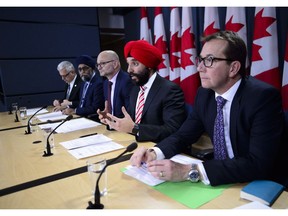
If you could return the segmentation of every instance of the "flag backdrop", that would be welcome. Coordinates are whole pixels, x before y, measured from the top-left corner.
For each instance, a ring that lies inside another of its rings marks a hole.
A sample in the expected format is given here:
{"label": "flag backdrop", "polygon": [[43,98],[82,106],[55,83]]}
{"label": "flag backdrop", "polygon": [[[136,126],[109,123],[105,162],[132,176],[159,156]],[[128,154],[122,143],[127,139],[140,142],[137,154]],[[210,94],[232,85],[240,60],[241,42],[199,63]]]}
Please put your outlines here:
{"label": "flag backdrop", "polygon": [[[247,47],[247,28],[246,19],[245,8],[243,7],[227,7],[226,15],[225,28],[227,30],[233,31],[238,33],[239,35],[244,41]],[[248,56],[247,54],[246,65],[246,69],[250,68],[249,67],[249,61]]]}
{"label": "flag backdrop", "polygon": [[141,7],[141,12],[140,29],[140,38],[141,40],[145,40],[149,42],[151,44],[153,44],[152,40],[152,36],[151,29],[149,23],[148,17],[147,15],[147,11],[146,7]]}
{"label": "flag backdrop", "polygon": [[[165,32],[165,22],[162,11],[163,8],[154,7],[154,44],[162,52],[163,62],[158,69],[160,75],[180,85],[184,93],[186,103],[193,105],[195,96],[197,89],[201,84],[195,63],[195,57],[197,54],[195,35],[193,31],[193,21],[198,24],[198,20],[193,20],[192,11],[191,7],[183,7],[181,20],[178,6],[169,8],[170,16],[170,36],[168,41]],[[281,75],[279,67],[278,42],[276,12],[275,7],[255,7],[253,38],[249,38],[252,43],[251,52],[251,60],[247,59],[246,64],[247,72],[250,65],[251,69],[250,74],[255,77],[276,87],[282,90],[283,102],[283,108],[288,110],[288,53],[288,38],[286,43],[286,47],[281,86]],[[226,18],[223,26],[227,30],[231,30],[237,32],[247,45],[247,25],[246,20],[245,7],[226,7]],[[204,36],[220,31],[219,15],[217,7],[204,7],[204,16],[203,31],[199,30]],[[141,7],[141,39],[148,40],[152,45],[151,30],[149,24],[146,7]],[[202,48],[199,46],[198,54]]]}
{"label": "flag backdrop", "polygon": [[196,50],[195,41],[195,36],[193,31],[192,20],[192,12],[191,8],[187,7],[183,7],[182,9],[181,42],[181,62],[180,81],[180,85],[184,93],[186,103],[193,105],[197,90],[200,85],[199,73],[196,66],[195,62],[195,58],[197,54]]}
{"label": "flag backdrop", "polygon": [[169,79],[169,72],[170,68],[169,55],[167,46],[167,42],[164,24],[162,9],[161,7],[155,7],[155,11],[154,26],[154,41],[155,47],[156,47],[161,51],[162,55],[163,61],[158,67],[159,74],[163,77],[167,79]]}
{"label": "flag backdrop", "polygon": [[283,71],[282,86],[282,93],[283,109],[286,111],[288,111],[288,34],[287,32],[286,41],[286,45],[284,61]]}
{"label": "flag backdrop", "polygon": [[219,19],[218,8],[216,7],[205,7],[204,18],[204,28],[203,35],[206,36],[214,33],[220,31],[220,24]]}
{"label": "flag backdrop", "polygon": [[252,54],[251,75],[257,78],[274,86],[280,90],[281,86],[280,72],[278,67],[279,63],[278,52],[274,52],[279,49],[278,48],[277,24],[276,17],[276,13],[275,8],[271,7],[266,7],[262,8],[256,7],[255,11],[254,24],[254,29],[252,50]]}
{"label": "flag backdrop", "polygon": [[180,19],[179,8],[175,7],[171,7],[170,20],[170,76],[170,80],[178,84],[180,84],[180,76],[181,64],[180,60],[181,56],[181,28]]}

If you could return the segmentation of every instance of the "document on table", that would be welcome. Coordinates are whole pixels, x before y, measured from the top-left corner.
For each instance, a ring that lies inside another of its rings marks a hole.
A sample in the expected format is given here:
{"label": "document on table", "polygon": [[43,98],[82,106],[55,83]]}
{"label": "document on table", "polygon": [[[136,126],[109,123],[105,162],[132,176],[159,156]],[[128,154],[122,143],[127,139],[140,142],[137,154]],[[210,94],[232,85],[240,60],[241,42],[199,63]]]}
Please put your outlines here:
{"label": "document on table", "polygon": [[69,150],[67,151],[77,159],[80,159],[92,156],[97,155],[104,153],[109,152],[120,149],[124,148],[125,147],[121,145],[112,141],[108,141],[110,142],[99,143],[94,145],[90,145],[83,147]]}
{"label": "document on table", "polygon": [[62,146],[69,150],[73,149],[87,146],[92,145],[96,145],[96,144],[108,142],[112,140],[112,139],[102,134],[96,134],[98,135],[94,135],[81,138],[74,139],[69,141],[61,142],[60,143]]}
{"label": "document on table", "polygon": [[[57,133],[65,133],[74,131],[89,128],[96,127],[102,124],[99,123],[85,118],[76,118],[78,119],[73,119],[65,123],[58,128],[56,130]],[[58,122],[56,123],[51,123],[40,125],[39,126],[41,129],[49,127],[53,128],[53,129],[57,127],[60,123]]]}
{"label": "document on table", "polygon": [[[149,173],[146,168],[145,164],[141,164],[143,165],[139,168],[131,165],[127,166],[123,172],[127,175],[128,175],[146,184],[151,186],[155,186],[164,182],[166,181],[162,180],[156,178]],[[201,163],[201,160],[190,158],[190,157],[178,154],[171,158],[171,160],[172,160],[179,163],[184,164]]]}
{"label": "document on table", "polygon": [[39,109],[40,111],[37,113],[37,115],[40,114],[46,113],[49,111],[46,109],[44,109],[40,110],[41,109],[41,107],[37,107],[39,108],[35,108],[27,109],[27,116],[31,116],[38,111]]}
{"label": "document on table", "polygon": [[45,114],[37,115],[37,118],[42,122],[47,122],[49,120],[53,121],[57,120],[66,119],[66,118],[68,115],[61,114],[63,113],[60,111],[57,112],[53,112]]}

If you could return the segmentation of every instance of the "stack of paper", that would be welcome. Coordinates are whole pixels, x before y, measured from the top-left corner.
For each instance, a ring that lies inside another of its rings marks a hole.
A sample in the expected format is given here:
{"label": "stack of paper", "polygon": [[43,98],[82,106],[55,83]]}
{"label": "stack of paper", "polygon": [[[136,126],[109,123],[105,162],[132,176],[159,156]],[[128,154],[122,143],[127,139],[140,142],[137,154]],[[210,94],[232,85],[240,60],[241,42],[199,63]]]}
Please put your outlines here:
{"label": "stack of paper", "polygon": [[102,134],[98,134],[96,135],[90,136],[76,139],[59,143],[67,149],[69,149],[68,152],[78,159],[84,158],[104,153],[124,148],[125,147],[121,145],[112,141],[113,140],[107,137]]}

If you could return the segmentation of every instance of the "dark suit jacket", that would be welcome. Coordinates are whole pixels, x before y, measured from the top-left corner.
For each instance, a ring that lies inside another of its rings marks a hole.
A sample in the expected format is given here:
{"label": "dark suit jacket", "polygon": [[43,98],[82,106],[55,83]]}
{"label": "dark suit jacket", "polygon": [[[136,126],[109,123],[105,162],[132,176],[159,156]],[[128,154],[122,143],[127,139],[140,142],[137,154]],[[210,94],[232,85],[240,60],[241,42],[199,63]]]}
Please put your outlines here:
{"label": "dark suit jacket", "polygon": [[[283,133],[284,120],[281,105],[281,96],[278,90],[267,84],[252,77],[243,78],[231,105],[230,122],[230,135],[232,147],[235,156],[233,159],[219,160],[210,160],[202,162],[209,178],[211,185],[216,185],[240,182],[248,182],[257,179],[263,179],[268,178],[273,168],[278,149],[280,145]],[[199,88],[195,101],[194,108],[192,112],[187,119],[176,133],[156,145],[163,151],[166,158],[169,158],[178,153],[184,151],[187,146],[196,142],[203,132],[207,132],[213,141],[213,128],[216,115],[216,104],[214,91],[209,89]]]}
{"label": "dark suit jacket", "polygon": [[[139,136],[135,136],[137,141],[147,141],[158,142],[165,138],[171,134],[177,131],[187,117],[186,112],[183,92],[180,87],[180,86],[164,78],[157,74],[155,79],[147,96],[144,106],[141,121],[139,125]],[[139,90],[140,90],[139,86],[134,86],[131,92],[130,99],[130,108],[129,113],[133,120],[135,120],[135,111],[138,94]]]}
{"label": "dark suit jacket", "polygon": [[[114,89],[113,108],[113,115],[119,118],[123,118],[125,116],[122,112],[122,106],[124,106],[128,111],[129,109],[129,104],[131,88],[134,86],[130,77],[128,73],[122,70],[120,70],[117,76],[115,90]],[[107,100],[108,96],[108,81],[106,78],[103,85],[105,100]]]}
{"label": "dark suit jacket", "polygon": [[[76,78],[72,89],[69,96],[68,100],[72,102],[72,105],[68,106],[71,108],[76,108],[79,104],[80,98],[80,94],[81,86],[83,83],[83,82],[80,76],[78,75],[76,75]],[[70,84],[66,84],[65,86],[65,90],[63,99],[62,102],[65,98],[66,99],[67,92],[68,86]]]}
{"label": "dark suit jacket", "polygon": [[85,82],[82,86],[80,94],[80,103],[76,110],[76,114],[82,116],[86,116],[98,113],[95,111],[99,108],[100,110],[104,109],[104,103],[103,84],[103,79],[100,75],[98,71],[97,71],[91,81],[85,96],[84,103],[83,107],[80,107]]}

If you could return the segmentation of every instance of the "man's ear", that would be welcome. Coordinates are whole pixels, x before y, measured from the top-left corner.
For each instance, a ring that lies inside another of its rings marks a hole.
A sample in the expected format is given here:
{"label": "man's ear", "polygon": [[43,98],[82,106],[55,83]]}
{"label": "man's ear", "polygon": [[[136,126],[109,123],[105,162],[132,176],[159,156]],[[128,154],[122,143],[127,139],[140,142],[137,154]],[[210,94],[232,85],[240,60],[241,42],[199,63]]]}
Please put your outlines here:
{"label": "man's ear", "polygon": [[231,77],[235,77],[238,73],[241,67],[241,63],[238,61],[233,61],[230,65],[230,75]]}

